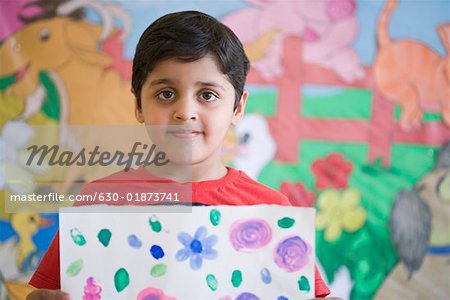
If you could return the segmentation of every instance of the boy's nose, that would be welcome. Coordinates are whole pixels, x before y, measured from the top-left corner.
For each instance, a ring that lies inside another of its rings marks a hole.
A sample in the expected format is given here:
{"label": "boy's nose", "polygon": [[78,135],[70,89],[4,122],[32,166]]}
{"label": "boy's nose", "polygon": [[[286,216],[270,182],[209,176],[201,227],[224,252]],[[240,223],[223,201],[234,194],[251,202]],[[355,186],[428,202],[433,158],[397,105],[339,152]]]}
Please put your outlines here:
{"label": "boy's nose", "polygon": [[198,115],[197,110],[195,106],[195,103],[192,103],[193,100],[180,100],[176,108],[175,109],[173,116],[175,120],[180,121],[196,120],[198,119]]}

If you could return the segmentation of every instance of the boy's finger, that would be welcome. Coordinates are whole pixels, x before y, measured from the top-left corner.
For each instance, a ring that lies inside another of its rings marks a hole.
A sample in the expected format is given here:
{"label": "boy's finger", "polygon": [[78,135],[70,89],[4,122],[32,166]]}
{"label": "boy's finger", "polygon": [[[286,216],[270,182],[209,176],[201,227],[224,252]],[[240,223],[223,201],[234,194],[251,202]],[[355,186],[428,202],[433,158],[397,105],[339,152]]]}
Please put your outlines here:
{"label": "boy's finger", "polygon": [[28,294],[27,300],[70,300],[70,295],[66,293],[59,290],[58,290],[38,289],[40,290],[33,291],[29,296]]}
{"label": "boy's finger", "polygon": [[70,295],[67,293],[60,291],[54,291],[55,293],[55,299],[62,300],[70,300]]}
{"label": "boy's finger", "polygon": [[59,290],[44,290],[48,293],[42,297],[42,299],[55,300],[70,300],[70,295],[66,293]]}

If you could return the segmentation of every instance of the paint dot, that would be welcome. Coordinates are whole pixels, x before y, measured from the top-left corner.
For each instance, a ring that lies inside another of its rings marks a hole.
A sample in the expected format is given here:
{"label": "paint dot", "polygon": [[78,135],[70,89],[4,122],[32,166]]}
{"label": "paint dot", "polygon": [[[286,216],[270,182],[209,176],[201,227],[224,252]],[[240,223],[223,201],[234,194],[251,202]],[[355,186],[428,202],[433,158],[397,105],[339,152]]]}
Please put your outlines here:
{"label": "paint dot", "polygon": [[142,243],[136,235],[132,234],[133,235],[128,236],[128,243],[130,246],[131,247],[137,249],[141,248],[142,244]]}
{"label": "paint dot", "polygon": [[287,217],[286,217],[279,220],[278,221],[278,227],[286,229],[292,227],[294,225],[295,221],[294,219]]}
{"label": "paint dot", "polygon": [[210,220],[213,226],[215,226],[219,225],[221,217],[221,212],[216,209],[212,209],[210,212]]}
{"label": "paint dot", "polygon": [[70,230],[70,233],[71,237],[75,244],[79,245],[77,246],[82,246],[86,244],[86,241],[83,235],[79,230],[78,228],[74,228]]}
{"label": "paint dot", "polygon": [[115,273],[114,278],[114,282],[117,292],[121,292],[123,290],[129,285],[130,281],[128,272],[123,268],[121,268]]}
{"label": "paint dot", "polygon": [[82,299],[98,300],[101,299],[101,295],[102,289],[100,285],[98,285],[93,277],[89,277],[86,281],[86,285],[84,286],[83,291],[84,294]]}
{"label": "paint dot", "polygon": [[151,272],[150,271],[151,276],[156,277],[160,277],[166,274],[167,270],[167,267],[163,262],[152,267]]}
{"label": "paint dot", "polygon": [[276,299],[279,300],[290,300],[288,298],[283,296],[280,296]]}
{"label": "paint dot", "polygon": [[103,246],[107,247],[108,246],[112,235],[110,230],[106,229],[101,229],[103,230],[100,230],[97,236],[99,240],[103,245]]}
{"label": "paint dot", "polygon": [[206,277],[206,281],[208,286],[212,291],[216,291],[218,286],[218,282],[216,278],[213,274],[208,274]]}
{"label": "paint dot", "polygon": [[272,281],[271,275],[269,270],[267,268],[263,268],[260,273],[261,277],[261,280],[266,284],[270,284]]}
{"label": "paint dot", "polygon": [[162,228],[161,223],[159,221],[157,216],[156,215],[152,215],[149,219],[149,224],[154,232],[161,232]]}
{"label": "paint dot", "polygon": [[236,300],[259,300],[259,298],[255,295],[253,293],[245,292],[243,293],[242,293],[236,297]]}
{"label": "paint dot", "polygon": [[242,274],[240,270],[234,270],[232,274],[232,280],[231,278],[232,284],[235,288],[239,287],[242,282]]}
{"label": "paint dot", "polygon": [[73,277],[77,276],[82,269],[83,267],[83,261],[84,260],[80,259],[73,262],[68,266],[66,270],[66,274],[71,277]]}
{"label": "paint dot", "polygon": [[310,285],[308,280],[305,276],[301,276],[299,280],[298,281],[298,286],[300,291],[310,292]]}
{"label": "paint dot", "polygon": [[165,256],[163,249],[158,245],[154,245],[150,248],[150,252],[152,256],[156,259],[159,259]]}
{"label": "paint dot", "polygon": [[200,253],[204,250],[203,249],[201,242],[195,239],[191,242],[190,247],[190,248],[193,253]]}

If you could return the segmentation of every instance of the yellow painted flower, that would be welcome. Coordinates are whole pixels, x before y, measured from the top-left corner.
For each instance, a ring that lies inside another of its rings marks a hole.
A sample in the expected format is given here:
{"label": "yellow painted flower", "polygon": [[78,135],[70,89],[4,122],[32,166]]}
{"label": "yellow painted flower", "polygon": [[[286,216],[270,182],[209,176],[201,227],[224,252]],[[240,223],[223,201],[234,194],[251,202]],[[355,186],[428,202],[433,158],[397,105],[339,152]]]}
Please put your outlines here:
{"label": "yellow painted flower", "polygon": [[358,190],[354,189],[348,189],[342,192],[333,189],[329,189],[320,194],[318,201],[318,206],[319,210],[317,215],[316,224],[318,229],[325,229],[325,240],[330,242],[334,241],[340,237],[343,230],[349,232],[354,232],[361,228],[364,224],[366,219],[366,213],[363,207],[360,206],[360,194]]}

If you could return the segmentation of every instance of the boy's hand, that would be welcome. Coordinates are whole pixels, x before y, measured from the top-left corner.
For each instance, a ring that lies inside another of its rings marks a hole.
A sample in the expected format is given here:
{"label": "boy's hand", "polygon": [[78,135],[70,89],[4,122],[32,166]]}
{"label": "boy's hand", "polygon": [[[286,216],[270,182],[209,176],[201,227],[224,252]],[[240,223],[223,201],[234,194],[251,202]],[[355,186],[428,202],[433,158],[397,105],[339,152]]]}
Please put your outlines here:
{"label": "boy's hand", "polygon": [[38,289],[28,294],[26,300],[70,300],[70,295],[60,290],[39,289]]}

